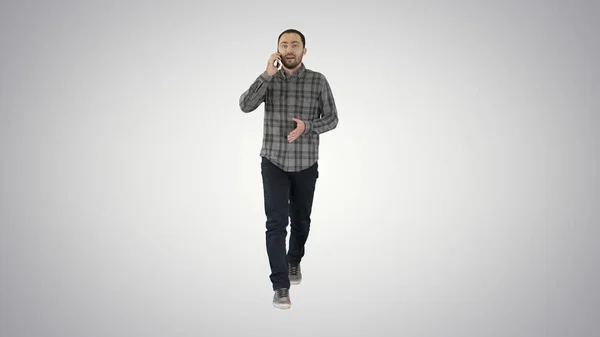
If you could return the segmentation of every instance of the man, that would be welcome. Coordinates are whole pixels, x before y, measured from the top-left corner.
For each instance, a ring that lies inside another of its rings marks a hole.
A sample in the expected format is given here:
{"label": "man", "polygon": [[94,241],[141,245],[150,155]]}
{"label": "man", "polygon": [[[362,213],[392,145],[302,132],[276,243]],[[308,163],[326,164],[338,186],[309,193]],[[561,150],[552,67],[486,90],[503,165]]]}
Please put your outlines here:
{"label": "man", "polygon": [[[253,112],[263,101],[265,110],[262,147],[260,151],[266,221],[266,247],[271,271],[270,278],[274,292],[273,304],[276,308],[287,309],[291,307],[289,289],[291,284],[299,284],[302,278],[300,263],[305,253],[304,249],[310,229],[313,198],[318,172],[319,135],[335,128],[338,122],[337,112],[331,89],[324,75],[306,68],[301,60],[307,51],[305,38],[302,33],[294,29],[288,29],[281,33],[278,39],[278,52],[272,54],[268,60],[266,69],[239,98],[240,109],[246,113]],[[291,220],[291,229],[289,249],[286,255],[286,243],[288,216]]]}

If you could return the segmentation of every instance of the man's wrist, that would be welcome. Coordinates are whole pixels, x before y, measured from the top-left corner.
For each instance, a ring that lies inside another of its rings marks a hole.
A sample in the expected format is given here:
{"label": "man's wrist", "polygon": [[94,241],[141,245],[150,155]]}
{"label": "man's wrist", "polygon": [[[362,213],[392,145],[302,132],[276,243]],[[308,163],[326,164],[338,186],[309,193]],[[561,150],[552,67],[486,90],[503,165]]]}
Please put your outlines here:
{"label": "man's wrist", "polygon": [[262,79],[268,82],[273,78],[273,75],[269,75],[267,71],[264,71],[260,76]]}

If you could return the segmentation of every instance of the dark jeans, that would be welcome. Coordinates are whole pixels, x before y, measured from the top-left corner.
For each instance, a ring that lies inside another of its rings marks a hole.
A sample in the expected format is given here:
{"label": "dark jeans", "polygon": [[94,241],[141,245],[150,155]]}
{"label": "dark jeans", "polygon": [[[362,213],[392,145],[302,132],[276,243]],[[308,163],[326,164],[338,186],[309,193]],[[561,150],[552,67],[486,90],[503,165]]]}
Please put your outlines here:
{"label": "dark jeans", "polygon": [[[304,170],[297,172],[285,172],[263,157],[261,164],[261,173],[263,181],[265,215],[266,213],[266,247],[271,271],[270,278],[274,290],[280,288],[290,288],[290,283],[288,277],[288,264],[299,264],[305,253],[304,247],[308,237],[311,222],[310,218],[316,182],[318,175],[318,163]],[[288,217],[291,221],[291,230],[289,246],[289,250],[286,255],[286,244]]]}

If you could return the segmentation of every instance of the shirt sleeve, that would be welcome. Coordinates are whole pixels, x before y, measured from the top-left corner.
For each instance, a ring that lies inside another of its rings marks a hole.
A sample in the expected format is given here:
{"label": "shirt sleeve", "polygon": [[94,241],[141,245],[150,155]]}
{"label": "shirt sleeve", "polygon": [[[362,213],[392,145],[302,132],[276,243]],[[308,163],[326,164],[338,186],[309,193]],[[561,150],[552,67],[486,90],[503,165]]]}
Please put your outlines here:
{"label": "shirt sleeve", "polygon": [[338,123],[338,117],[337,110],[333,94],[327,79],[323,76],[321,81],[319,98],[320,118],[309,121],[305,121],[305,129],[304,133],[308,134],[312,132],[317,134],[321,134],[336,128]]}
{"label": "shirt sleeve", "polygon": [[267,90],[268,84],[272,79],[273,76],[269,75],[265,72],[262,73],[240,97],[239,102],[240,108],[243,112],[248,113],[254,111],[261,103],[265,101],[265,97]]}

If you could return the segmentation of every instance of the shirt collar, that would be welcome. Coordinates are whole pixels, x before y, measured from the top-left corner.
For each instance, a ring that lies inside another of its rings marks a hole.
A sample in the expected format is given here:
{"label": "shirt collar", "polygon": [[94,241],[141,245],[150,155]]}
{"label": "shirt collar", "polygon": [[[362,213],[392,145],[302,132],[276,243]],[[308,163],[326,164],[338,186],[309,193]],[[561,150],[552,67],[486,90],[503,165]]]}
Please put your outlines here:
{"label": "shirt collar", "polygon": [[303,62],[302,62],[299,68],[291,75],[288,74],[283,68],[279,70],[280,73],[283,78],[292,78],[297,76],[298,78],[302,78],[305,76],[306,68]]}

